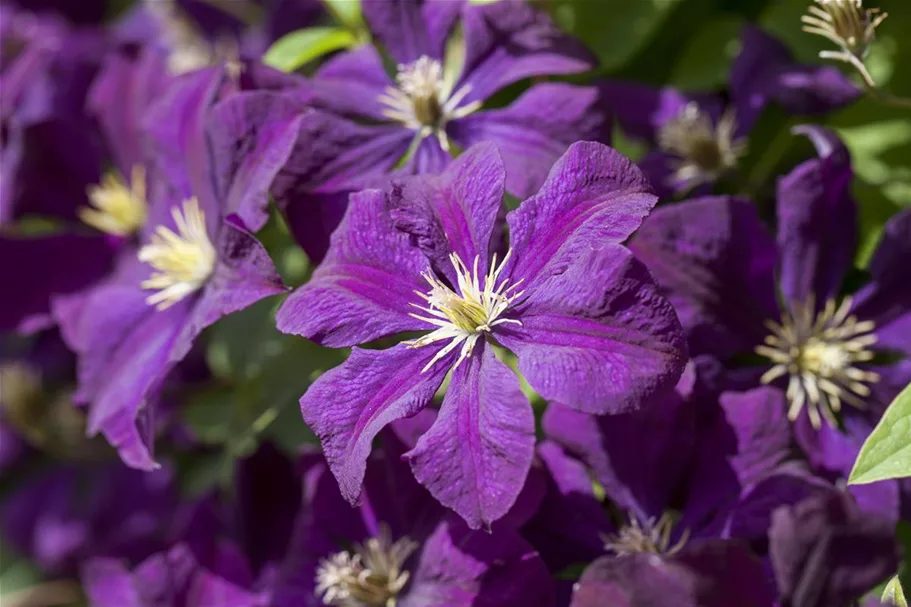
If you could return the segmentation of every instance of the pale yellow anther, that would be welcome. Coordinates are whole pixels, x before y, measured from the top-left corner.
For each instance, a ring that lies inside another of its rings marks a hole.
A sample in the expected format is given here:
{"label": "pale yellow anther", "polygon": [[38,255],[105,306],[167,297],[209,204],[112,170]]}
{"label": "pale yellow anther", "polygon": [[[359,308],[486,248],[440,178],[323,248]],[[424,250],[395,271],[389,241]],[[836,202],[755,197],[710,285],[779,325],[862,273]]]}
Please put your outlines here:
{"label": "pale yellow anther", "polygon": [[129,236],[137,232],[146,223],[147,213],[145,170],[138,165],[133,167],[129,184],[117,173],[109,173],[103,178],[101,185],[89,187],[87,192],[91,207],[80,208],[77,212],[80,219],[86,224],[106,233],[119,236]]}

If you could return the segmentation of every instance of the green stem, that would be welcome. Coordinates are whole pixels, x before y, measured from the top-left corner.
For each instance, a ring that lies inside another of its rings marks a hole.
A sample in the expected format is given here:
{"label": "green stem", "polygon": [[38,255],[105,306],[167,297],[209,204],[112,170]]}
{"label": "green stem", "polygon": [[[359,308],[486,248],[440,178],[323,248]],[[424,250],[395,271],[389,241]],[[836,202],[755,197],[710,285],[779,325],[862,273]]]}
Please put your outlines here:
{"label": "green stem", "polygon": [[793,125],[787,123],[776,135],[749,174],[744,187],[741,192],[746,197],[753,198],[768,179],[770,179],[777,165],[790,146],[791,140],[791,129]]}

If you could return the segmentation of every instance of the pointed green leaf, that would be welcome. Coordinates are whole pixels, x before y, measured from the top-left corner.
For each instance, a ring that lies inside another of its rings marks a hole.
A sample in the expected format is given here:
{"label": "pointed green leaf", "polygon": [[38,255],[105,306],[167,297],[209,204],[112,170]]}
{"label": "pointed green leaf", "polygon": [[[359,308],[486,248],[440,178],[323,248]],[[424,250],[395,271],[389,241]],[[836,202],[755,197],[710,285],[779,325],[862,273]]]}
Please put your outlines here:
{"label": "pointed green leaf", "polygon": [[355,35],[347,29],[338,27],[315,27],[294,31],[276,41],[267,51],[264,57],[264,63],[277,69],[287,72],[291,72],[303,66],[309,62],[331,52],[351,47],[358,43]]}
{"label": "pointed green leaf", "polygon": [[355,31],[361,29],[364,25],[360,0],[323,0],[324,4],[332,15],[338,22]]}
{"label": "pointed green leaf", "polygon": [[903,589],[898,576],[895,576],[890,580],[885,589],[882,596],[882,602],[891,604],[897,607],[908,607],[908,604],[904,594]]}
{"label": "pointed green leaf", "polygon": [[881,480],[911,476],[911,411],[911,385],[909,385],[891,404],[874,430],[864,443],[850,476],[849,484],[865,484]]}

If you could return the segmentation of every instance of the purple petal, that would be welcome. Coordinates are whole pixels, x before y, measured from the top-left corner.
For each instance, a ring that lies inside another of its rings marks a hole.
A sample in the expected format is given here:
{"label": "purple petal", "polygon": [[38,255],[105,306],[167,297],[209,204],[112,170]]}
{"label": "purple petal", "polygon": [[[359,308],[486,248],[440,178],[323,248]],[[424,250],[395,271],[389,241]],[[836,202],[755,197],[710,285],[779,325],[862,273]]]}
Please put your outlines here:
{"label": "purple petal", "polygon": [[539,395],[591,414],[618,413],[635,409],[670,392],[683,370],[686,360],[686,345],[675,314],[669,303],[660,296],[648,272],[626,248],[604,243],[599,250],[579,251],[574,263],[544,282],[521,304],[518,313],[522,326],[501,325],[496,332],[497,338],[518,355],[520,371]]}
{"label": "purple petal", "polygon": [[[603,486],[606,494],[622,511],[633,511],[641,521],[661,516],[668,507],[672,493],[678,488],[690,463],[696,443],[695,410],[678,390],[645,409],[617,416],[592,416],[554,404],[547,409],[543,421],[545,433],[583,460]],[[688,372],[680,384],[692,383],[692,377]]]}
{"label": "purple petal", "polygon": [[[153,162],[177,199],[196,197],[206,217],[210,235],[214,232],[222,210],[211,178],[209,145],[206,135],[207,116],[225,76],[223,68],[209,68],[184,75],[174,80],[163,94],[146,112],[144,126],[152,153]],[[162,223],[150,217],[150,225]]]}
{"label": "purple petal", "polygon": [[553,164],[576,141],[608,141],[610,126],[602,107],[600,94],[595,87],[578,87],[560,83],[542,83],[532,87],[507,108],[480,112],[452,122],[448,127],[451,138],[464,148],[483,141],[490,141],[496,144],[502,155],[506,170],[508,191],[519,198],[527,198],[539,189]]}
{"label": "purple petal", "polygon": [[829,494],[810,498],[793,507],[783,507],[773,514],[769,537],[769,549],[782,601],[794,607],[823,607],[852,604],[877,584],[895,573],[899,561],[893,525],[890,521],[862,513],[849,495],[834,491]]}
{"label": "purple petal", "polygon": [[129,176],[133,168],[144,164],[145,156],[143,146],[142,122],[146,111],[160,92],[168,86],[171,78],[168,72],[164,54],[156,50],[146,49],[135,59],[130,59],[124,54],[118,53],[109,55],[90,92],[87,103],[89,112],[98,119],[105,135],[106,142],[113,152],[117,167],[122,175]]}
{"label": "purple petal", "polygon": [[388,87],[395,87],[394,83],[385,72],[380,54],[374,46],[366,45],[338,55],[330,59],[319,69],[310,83],[309,89],[314,96],[314,103],[330,111],[353,117],[364,117],[383,122],[390,120],[382,113],[389,108],[378,100]]}
{"label": "purple petal", "polygon": [[354,348],[350,357],[345,363],[321,376],[301,399],[301,410],[305,421],[320,438],[330,467],[338,482],[343,496],[352,504],[358,501],[372,441],[384,426],[393,421],[416,414],[430,402],[451,366],[452,355],[444,357],[426,371],[422,371],[439,349],[434,347],[412,348],[403,343],[392,348],[380,351]]}
{"label": "purple petal", "polygon": [[429,270],[426,258],[416,249],[409,245],[407,236],[395,230],[386,208],[386,198],[380,191],[370,190],[353,195],[344,219],[333,235],[329,253],[310,281],[289,296],[278,311],[276,317],[277,327],[282,332],[302,335],[331,347],[342,347],[365,343],[382,336],[426,327],[426,323],[409,316],[415,309],[412,304],[421,302],[414,292],[427,290],[419,275]]}
{"label": "purple petal", "polygon": [[780,280],[781,288],[788,301],[796,303],[807,302],[813,297],[819,306],[838,294],[845,275],[851,266],[857,238],[857,208],[851,193],[852,175],[849,152],[834,132],[820,127],[804,126],[795,128],[794,132],[808,136],[815,146],[820,158],[804,162],[778,181],[777,223],[778,245],[780,256]]}
{"label": "purple petal", "polygon": [[660,128],[680,115],[688,104],[695,102],[704,110],[715,116],[720,116],[722,108],[720,99],[703,95],[687,95],[673,88],[656,88],[632,82],[606,81],[598,85],[607,105],[619,123],[624,133],[632,137],[655,143]]}
{"label": "purple petal", "polygon": [[399,603],[404,607],[549,607],[554,604],[554,591],[549,573],[535,551],[515,532],[503,530],[491,534],[469,530],[460,522],[442,522],[424,545],[410,591]]}
{"label": "purple petal", "polygon": [[493,231],[504,197],[506,174],[499,152],[492,143],[475,146],[459,157],[441,176],[418,176],[394,181],[389,198],[390,213],[397,228],[407,233],[440,272],[445,273],[455,285],[456,279],[449,255],[455,253],[469,268],[477,259],[479,276],[486,275]]}
{"label": "purple petal", "polygon": [[29,333],[53,325],[50,315],[52,298],[86,288],[106,274],[111,267],[112,245],[105,238],[93,235],[60,234],[33,238],[0,237],[0,259],[6,260],[0,264],[0,284],[8,285],[0,302],[0,331]]}
{"label": "purple petal", "polygon": [[596,64],[593,56],[581,43],[562,32],[545,13],[517,0],[505,0],[497,3],[469,4],[462,13],[466,53],[463,72],[455,91],[469,84],[471,88],[462,104],[488,99],[495,92],[512,83],[535,76],[570,74],[589,70]]}
{"label": "purple petal", "polygon": [[488,528],[509,511],[523,487],[530,468],[534,450],[534,418],[529,402],[522,392],[515,374],[497,359],[489,346],[480,342],[473,354],[455,369],[436,422],[419,440],[415,448],[405,455],[410,462],[416,478],[444,505],[456,511],[472,529]]}
{"label": "purple petal", "polygon": [[911,357],[911,283],[908,279],[907,259],[911,259],[911,210],[906,209],[893,216],[886,224],[879,244],[869,265],[872,282],[858,293],[857,300],[853,311],[862,319],[871,319],[877,323],[878,346],[903,351]]}
{"label": "purple petal", "polygon": [[426,25],[423,19],[420,0],[362,0],[363,15],[374,37],[382,44],[397,63],[404,64],[413,62],[423,55],[437,57],[433,54]]}
{"label": "purple petal", "polygon": [[526,291],[537,287],[538,282],[561,272],[587,250],[622,242],[636,230],[657,201],[644,175],[628,159],[609,147],[593,142],[574,143],[554,165],[540,191],[507,215],[511,245],[514,255],[511,273],[513,281],[524,279]]}
{"label": "purple petal", "polygon": [[450,153],[444,150],[438,136],[421,138],[413,154],[398,173],[409,175],[422,175],[426,174],[435,175],[443,172],[452,161]]}
{"label": "purple petal", "polygon": [[747,201],[725,197],[709,197],[663,207],[654,212],[629,244],[635,255],[646,264],[673,304],[689,337],[692,354],[710,353],[722,358],[749,350],[763,339],[767,332],[763,321],[778,318],[775,279],[776,254],[774,242],[761,222],[753,205]]}
{"label": "purple petal", "polygon": [[133,583],[132,575],[121,560],[112,558],[96,558],[86,562],[81,571],[81,579],[82,585],[91,604],[97,607],[146,607]]}
{"label": "purple petal", "polygon": [[302,108],[289,97],[263,91],[245,93],[233,96],[215,106],[208,116],[208,129],[216,191],[225,214],[236,213],[251,230],[258,231],[268,220],[269,190],[274,179],[286,163],[296,142],[300,128]]}

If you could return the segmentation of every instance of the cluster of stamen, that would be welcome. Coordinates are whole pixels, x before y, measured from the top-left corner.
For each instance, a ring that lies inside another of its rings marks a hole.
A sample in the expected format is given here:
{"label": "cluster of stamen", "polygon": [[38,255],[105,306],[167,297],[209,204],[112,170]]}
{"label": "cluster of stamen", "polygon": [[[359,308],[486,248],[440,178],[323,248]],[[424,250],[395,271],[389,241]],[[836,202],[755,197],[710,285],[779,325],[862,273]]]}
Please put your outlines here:
{"label": "cluster of stamen", "polygon": [[481,102],[477,101],[458,107],[471,90],[471,85],[465,85],[453,94],[445,81],[441,62],[426,56],[422,56],[412,63],[398,65],[396,79],[397,87],[387,87],[385,91],[378,99],[385,107],[383,113],[387,118],[401,123],[417,132],[421,138],[435,135],[439,140],[443,148],[448,151],[451,147],[445,131],[446,122],[466,116],[480,108]]}
{"label": "cluster of stamen", "polygon": [[392,543],[388,528],[382,527],[378,537],[371,538],[363,544],[354,545],[354,552],[341,551],[320,562],[316,575],[316,593],[326,605],[334,607],[395,607],[398,596],[409,580],[410,573],[404,570],[404,564],[417,547],[416,543],[405,537]]}
{"label": "cluster of stamen", "polygon": [[145,171],[139,164],[133,168],[129,185],[119,174],[111,173],[105,176],[99,186],[90,186],[87,192],[91,206],[78,209],[78,216],[86,224],[106,233],[119,236],[131,236],[145,224],[147,212]]}
{"label": "cluster of stamen", "polygon": [[879,380],[878,374],[860,369],[856,365],[871,361],[875,355],[868,349],[878,341],[876,335],[871,333],[875,327],[873,321],[860,321],[850,313],[852,298],[845,298],[840,306],[830,299],[817,315],[814,300],[793,307],[793,312],[784,314],[781,323],[770,321],[766,323],[771,333],[755,351],[775,363],[761,378],[762,383],[769,383],[783,376],[789,377],[786,395],[789,403],[788,418],[794,421],[805,406],[812,425],[819,429],[822,417],[833,426],[837,425],[836,413],[840,411],[843,401],[861,409],[864,405],[862,398],[870,394],[869,384]]}
{"label": "cluster of stamen", "polygon": [[142,288],[158,291],[145,300],[150,305],[154,305],[160,310],[166,309],[202,287],[214,271],[216,260],[216,252],[209,238],[203,213],[196,198],[189,198],[179,207],[172,208],[171,213],[178,232],[164,226],[158,226],[149,243],[140,248],[138,254],[139,260],[150,265],[156,271],[146,280],[141,283]]}
{"label": "cluster of stamen", "polygon": [[454,368],[471,354],[478,340],[496,326],[509,323],[522,326],[520,321],[502,317],[507,310],[524,292],[515,292],[522,281],[509,285],[509,278],[499,281],[500,274],[511,254],[510,250],[499,265],[495,254],[482,286],[479,279],[479,257],[476,257],[470,270],[456,253],[451,254],[450,259],[457,276],[457,292],[429,272],[421,274],[431,287],[429,293],[415,292],[427,305],[410,304],[424,313],[409,315],[439,328],[426,335],[405,343],[415,348],[424,346],[440,341],[450,340],[421,371],[427,371],[435,363],[461,344],[462,348]]}
{"label": "cluster of stamen", "polygon": [[[839,46],[843,51],[857,58],[863,58],[875,38],[875,30],[887,17],[887,13],[880,13],[879,9],[864,9],[862,0],[817,0],[808,9],[809,14],[802,17],[804,31],[822,36]],[[824,58],[840,58],[825,51],[819,54]]]}
{"label": "cluster of stamen", "polygon": [[696,103],[690,102],[678,115],[663,126],[658,132],[658,144],[662,150],[676,157],[675,178],[690,187],[715,180],[728,171],[736,166],[739,159],[746,151],[745,142],[741,139],[734,140],[736,124],[733,112],[728,111],[723,114],[716,127],[712,122],[711,117],[700,109]]}
{"label": "cluster of stamen", "polygon": [[652,517],[643,523],[632,512],[629,516],[629,523],[620,529],[618,533],[603,538],[605,550],[609,551],[618,556],[643,553],[661,554],[670,555],[679,552],[685,545],[689,538],[689,531],[684,531],[676,543],[671,544],[672,535],[675,522],[674,518],[670,513],[666,513],[659,518]]}

